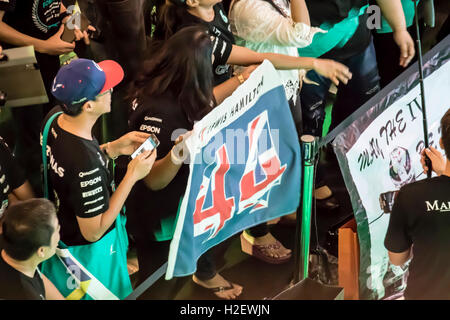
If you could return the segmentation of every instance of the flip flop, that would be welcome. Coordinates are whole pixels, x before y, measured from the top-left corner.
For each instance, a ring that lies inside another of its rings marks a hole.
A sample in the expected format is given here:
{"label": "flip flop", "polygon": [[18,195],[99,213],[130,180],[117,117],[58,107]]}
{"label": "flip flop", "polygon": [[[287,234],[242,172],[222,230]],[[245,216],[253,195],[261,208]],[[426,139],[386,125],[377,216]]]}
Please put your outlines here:
{"label": "flip flop", "polygon": [[285,263],[289,261],[291,257],[291,253],[283,257],[273,257],[265,253],[270,249],[279,249],[282,245],[277,239],[274,244],[266,245],[256,245],[252,244],[245,238],[242,233],[240,237],[241,241],[241,248],[243,252],[248,254],[254,257],[267,263],[274,264],[281,264]]}
{"label": "flip flop", "polygon": [[[227,300],[227,299],[219,297],[216,293],[219,293],[234,289],[235,288],[233,284],[228,281],[227,282],[228,285],[226,286],[222,286],[210,288],[205,287],[193,281],[194,284],[201,289],[209,294],[215,296],[213,297],[218,298],[223,300]],[[236,299],[238,297],[237,295]]]}

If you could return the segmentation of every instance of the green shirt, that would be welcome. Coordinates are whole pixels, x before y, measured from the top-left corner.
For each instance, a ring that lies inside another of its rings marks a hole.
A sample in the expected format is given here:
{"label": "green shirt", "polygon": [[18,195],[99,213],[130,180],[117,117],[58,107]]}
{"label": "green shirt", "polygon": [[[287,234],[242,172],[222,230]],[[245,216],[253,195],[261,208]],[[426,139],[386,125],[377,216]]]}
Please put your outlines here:
{"label": "green shirt", "polygon": [[[414,20],[415,13],[414,2],[413,0],[401,0],[406,21],[406,26],[409,27],[413,24]],[[389,33],[393,32],[392,28],[389,25],[386,19],[382,15],[381,20],[381,28],[375,31],[378,33]]]}
{"label": "green shirt", "polygon": [[310,46],[298,49],[299,55],[305,57],[319,57],[334,49],[342,49],[356,33],[360,24],[360,17],[366,13],[368,6],[368,4],[360,8],[353,8],[348,12],[348,16],[344,19],[336,24],[332,24],[328,22],[323,22],[319,27],[322,29],[327,31],[327,33],[320,33],[316,34]]}

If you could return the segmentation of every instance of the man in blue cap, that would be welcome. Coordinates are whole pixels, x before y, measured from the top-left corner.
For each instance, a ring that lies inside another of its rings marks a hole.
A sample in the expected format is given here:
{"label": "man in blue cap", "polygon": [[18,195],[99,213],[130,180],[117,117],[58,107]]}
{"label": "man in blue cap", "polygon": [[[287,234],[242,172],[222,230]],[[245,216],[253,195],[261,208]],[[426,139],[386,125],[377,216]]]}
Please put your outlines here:
{"label": "man in blue cap", "polygon": [[[61,241],[66,245],[92,251],[79,253],[85,256],[99,257],[101,261],[87,261],[79,263],[90,272],[91,284],[81,295],[76,291],[70,292],[65,284],[67,279],[57,279],[52,264],[43,265],[43,272],[49,276],[64,296],[87,298],[109,298],[111,293],[120,300],[132,291],[127,271],[126,258],[127,241],[123,223],[119,222],[121,218],[119,214],[130,191],[137,181],[147,176],[155,160],[156,152],[144,152],[130,162],[125,176],[116,190],[112,192],[112,176],[108,169],[108,158],[113,159],[120,155],[130,155],[148,138],[148,134],[137,132],[131,132],[114,141],[101,145],[92,134],[92,128],[101,115],[111,111],[111,92],[114,86],[121,82],[124,75],[123,70],[119,64],[111,60],[96,63],[92,60],[78,59],[60,69],[52,84],[52,93],[61,104],[50,111],[45,120],[41,136],[47,137],[46,150],[49,164],[48,171],[58,211],[58,216],[61,226]],[[104,285],[99,289],[94,287],[95,280]],[[108,260],[119,256],[119,263]],[[51,117],[61,109],[62,113],[53,118]],[[116,239],[115,234],[122,234],[122,239]],[[103,287],[110,291],[104,296]]]}

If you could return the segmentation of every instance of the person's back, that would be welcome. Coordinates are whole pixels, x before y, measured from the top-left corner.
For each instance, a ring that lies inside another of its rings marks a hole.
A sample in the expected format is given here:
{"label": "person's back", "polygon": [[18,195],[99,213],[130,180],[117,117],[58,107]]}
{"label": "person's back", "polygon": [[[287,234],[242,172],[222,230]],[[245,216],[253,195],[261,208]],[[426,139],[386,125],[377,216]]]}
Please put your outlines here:
{"label": "person's back", "polygon": [[448,250],[450,243],[450,176],[443,175],[438,177],[413,183],[402,188],[396,199],[392,214],[406,226],[405,233],[392,231],[386,242],[386,247],[393,252],[401,252],[413,245],[414,255],[409,268],[409,274],[405,298],[410,299],[450,299],[450,250]]}
{"label": "person's back", "polygon": [[[441,120],[442,136],[440,140],[440,147],[445,150],[447,155],[447,160],[434,148],[425,149],[426,156],[430,157],[432,168],[439,176],[431,179],[422,180],[405,186],[399,191],[393,207],[385,240],[385,246],[388,251],[390,261],[395,265],[403,265],[411,258],[406,290],[404,295],[406,299],[450,299],[450,238],[450,163],[448,159],[450,152],[450,108]],[[422,162],[425,172],[429,170],[422,154]]]}

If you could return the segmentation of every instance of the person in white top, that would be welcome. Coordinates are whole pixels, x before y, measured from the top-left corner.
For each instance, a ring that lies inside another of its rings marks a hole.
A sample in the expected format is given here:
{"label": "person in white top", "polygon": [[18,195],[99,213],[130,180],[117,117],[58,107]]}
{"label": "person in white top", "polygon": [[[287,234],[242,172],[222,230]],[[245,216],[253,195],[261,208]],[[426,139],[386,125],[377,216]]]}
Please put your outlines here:
{"label": "person in white top", "polygon": [[[311,27],[308,10],[304,0],[294,0],[290,2],[286,0],[233,0],[230,7],[229,19],[237,45],[246,47],[254,51],[263,53],[266,52],[277,53],[297,57],[298,53],[297,48],[304,47],[310,45],[315,34],[324,31],[318,28]],[[293,70],[278,70],[278,73],[283,82],[285,90],[297,128],[299,135],[301,134],[301,115],[299,95],[302,77],[305,73],[305,69]]]}
{"label": "person in white top", "polygon": [[[237,45],[245,47],[257,52],[264,53],[269,52],[298,57],[298,48],[310,45],[315,34],[319,32],[326,32],[319,28],[311,27],[308,9],[304,0],[233,0],[230,6],[229,18],[231,26]],[[268,224],[263,224],[244,231],[241,236],[241,245],[243,251],[269,263],[280,263],[287,262],[291,255],[291,250],[285,248],[270,235]],[[305,69],[277,70],[283,83],[287,99],[289,103],[299,137],[302,133],[302,122],[300,100],[301,83],[306,73]],[[259,254],[255,254],[255,244],[260,248],[267,243],[273,243],[274,240],[279,244],[279,249],[265,250]],[[285,219],[291,222],[295,221],[296,216],[294,212]],[[263,240],[270,237],[270,241]]]}

